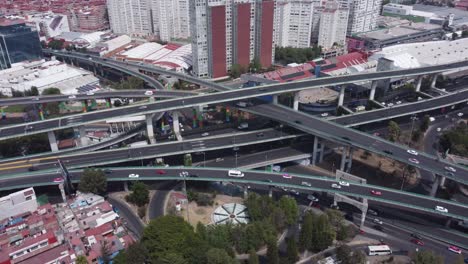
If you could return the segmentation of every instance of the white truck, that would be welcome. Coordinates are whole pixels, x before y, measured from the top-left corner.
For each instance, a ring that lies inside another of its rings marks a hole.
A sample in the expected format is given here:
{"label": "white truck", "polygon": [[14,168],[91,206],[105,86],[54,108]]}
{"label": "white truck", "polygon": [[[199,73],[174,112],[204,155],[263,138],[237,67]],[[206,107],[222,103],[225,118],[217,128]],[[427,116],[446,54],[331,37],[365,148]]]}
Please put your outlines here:
{"label": "white truck", "polygon": [[243,129],[247,129],[249,127],[248,123],[244,123],[246,122],[242,123],[238,126],[238,129],[242,130]]}

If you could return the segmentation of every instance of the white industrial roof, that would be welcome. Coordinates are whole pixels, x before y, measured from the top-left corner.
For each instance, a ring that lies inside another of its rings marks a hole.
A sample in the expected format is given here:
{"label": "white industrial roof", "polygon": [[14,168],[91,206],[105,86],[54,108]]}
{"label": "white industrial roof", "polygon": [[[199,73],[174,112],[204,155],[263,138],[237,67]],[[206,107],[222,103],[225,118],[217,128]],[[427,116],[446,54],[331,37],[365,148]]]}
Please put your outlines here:
{"label": "white industrial roof", "polygon": [[77,41],[77,42],[84,41],[88,43],[90,44],[88,45],[93,45],[97,43],[101,40],[101,35],[104,35],[105,33],[106,32],[101,32],[97,31],[99,32],[94,32],[87,34],[81,36],[73,40],[74,42]]}
{"label": "white industrial roof", "polygon": [[127,35],[122,35],[107,41],[104,43],[107,45],[108,51],[111,51],[120,47],[128,44],[131,43],[131,38]]}
{"label": "white industrial roof", "polygon": [[192,66],[192,53],[191,44],[187,44],[175,50],[168,55],[154,63],[156,64],[163,65],[174,64],[185,69],[187,69]]}
{"label": "white industrial roof", "polygon": [[433,65],[444,64],[464,60],[468,60],[468,38],[451,41],[440,41],[426,42],[402,44],[393,46],[386,47],[381,50],[370,57],[369,60],[376,60],[381,57],[384,57],[395,61],[395,65],[399,68],[412,68],[427,65]]}
{"label": "white industrial roof", "polygon": [[99,83],[99,79],[91,74],[86,74],[88,75],[80,76],[73,78],[54,84],[54,87],[60,89],[61,93],[64,94],[76,94],[78,93],[76,89],[87,85],[97,84]]}
{"label": "white industrial roof", "polygon": [[123,53],[122,55],[133,58],[138,58],[142,59],[154,53],[160,49],[161,49],[162,45],[152,42],[148,42],[150,43],[145,43],[141,45],[131,49]]}

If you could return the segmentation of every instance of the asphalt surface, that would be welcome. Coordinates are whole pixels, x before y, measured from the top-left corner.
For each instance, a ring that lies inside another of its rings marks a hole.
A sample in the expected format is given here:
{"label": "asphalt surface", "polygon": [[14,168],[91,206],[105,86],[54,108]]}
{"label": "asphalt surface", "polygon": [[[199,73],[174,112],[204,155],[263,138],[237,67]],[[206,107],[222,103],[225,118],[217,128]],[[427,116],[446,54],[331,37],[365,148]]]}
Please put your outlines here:
{"label": "asphalt surface", "polygon": [[[146,180],[167,180],[180,179],[179,175],[182,171],[186,171],[191,175],[196,175],[199,177],[187,177],[186,180],[207,180],[241,182],[253,184],[268,185],[276,185],[283,184],[288,188],[292,188],[305,193],[312,193],[318,191],[325,191],[331,193],[339,193],[344,195],[366,197],[370,200],[374,200],[384,203],[394,204],[400,207],[409,208],[414,211],[420,211],[430,214],[446,216],[468,220],[468,206],[463,204],[395,190],[369,185],[356,184],[352,183],[347,187],[343,186],[340,190],[330,187],[335,181],[325,177],[301,176],[293,175],[292,179],[287,179],[276,173],[257,171],[244,171],[246,177],[242,178],[227,177],[227,169],[205,168],[177,168],[173,167],[165,168],[135,167],[137,168],[111,168],[111,172],[106,174],[108,181]],[[57,184],[52,181],[58,176],[57,172],[48,173],[17,177],[0,179],[0,189],[16,187],[42,185],[50,185]],[[71,171],[71,180],[78,182],[82,172],[77,172]],[[448,214],[438,212],[434,210],[436,205],[442,206],[448,209]],[[379,196],[371,195],[371,190],[381,191],[383,195]],[[131,173],[139,174],[139,178],[128,178]],[[301,182],[308,182],[312,187],[303,186]]]}
{"label": "asphalt surface", "polygon": [[[424,153],[420,153],[417,155],[413,155],[407,152],[408,148],[405,146],[393,143],[384,139],[341,126],[335,123],[311,116],[286,107],[264,104],[266,105],[259,105],[246,108],[245,110],[252,113],[264,116],[268,115],[272,119],[286,123],[290,126],[311,134],[336,142],[344,143],[349,146],[364,149],[391,158],[418,168],[428,170],[432,172],[463,183],[468,184],[468,169],[458,165],[455,165],[444,160],[440,160],[434,156]],[[449,175],[445,168],[447,165],[457,169],[454,175]],[[408,160],[414,157],[418,162],[417,164]]]}
{"label": "asphalt surface", "polygon": [[[227,148],[235,146],[243,146],[257,143],[274,141],[298,137],[293,131],[284,129],[280,131],[273,129],[262,130],[213,136],[197,139],[155,144],[147,146],[98,151],[87,153],[83,153],[53,156],[32,159],[28,158],[23,158],[6,161],[0,164],[0,170],[3,175],[23,173],[27,171],[29,167],[33,166],[38,170],[50,169],[57,166],[57,159],[61,159],[68,168],[74,168],[109,164],[130,161],[141,160],[147,158],[159,157],[173,155]],[[257,136],[261,132],[264,136]]]}
{"label": "asphalt surface", "polygon": [[[19,105],[26,105],[40,103],[74,101],[96,99],[119,98],[147,98],[151,97],[162,98],[173,98],[197,95],[197,93],[188,91],[173,91],[161,90],[147,89],[145,90],[128,90],[108,91],[104,91],[96,92],[92,95],[83,94],[67,95],[56,95],[36,96],[26,97],[4,98],[0,98],[0,106]],[[152,91],[151,95],[144,94],[148,91]]]}
{"label": "asphalt surface", "polygon": [[429,99],[423,100],[417,102],[390,107],[386,107],[381,109],[348,115],[329,119],[341,125],[354,126],[371,123],[376,121],[389,119],[402,116],[409,115],[429,110],[438,109],[458,103],[463,103],[468,102],[468,89],[458,91],[450,94]]}

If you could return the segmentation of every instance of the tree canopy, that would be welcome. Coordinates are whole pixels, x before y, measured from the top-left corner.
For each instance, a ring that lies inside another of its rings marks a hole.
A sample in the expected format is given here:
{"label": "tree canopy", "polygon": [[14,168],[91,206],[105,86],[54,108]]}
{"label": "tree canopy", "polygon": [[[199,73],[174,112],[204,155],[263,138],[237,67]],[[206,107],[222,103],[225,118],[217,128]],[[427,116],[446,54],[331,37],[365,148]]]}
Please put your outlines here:
{"label": "tree canopy", "polygon": [[131,192],[128,197],[128,201],[137,205],[138,206],[142,206],[148,203],[149,201],[149,191],[147,185],[142,182],[138,181],[132,184],[131,188]]}
{"label": "tree canopy", "polygon": [[401,132],[399,125],[395,122],[394,121],[390,121],[388,125],[388,136],[390,141],[394,142],[398,140],[400,136]]}
{"label": "tree canopy", "polygon": [[303,63],[314,59],[320,56],[322,50],[320,46],[316,46],[309,48],[303,48],[281,47],[275,47],[275,61],[282,64],[297,63]]}
{"label": "tree canopy", "polygon": [[107,189],[107,179],[104,172],[102,170],[98,169],[90,168],[86,168],[83,172],[78,186],[78,190],[85,193],[89,193],[100,194],[104,193]]}
{"label": "tree canopy", "polygon": [[440,138],[440,144],[444,152],[445,151],[449,150],[450,153],[461,156],[468,157],[468,127],[466,123],[463,122],[457,125],[454,129],[444,133]]}
{"label": "tree canopy", "polygon": [[414,264],[441,264],[445,263],[444,261],[444,257],[436,254],[434,252],[426,250],[422,250],[415,253],[412,259]]}

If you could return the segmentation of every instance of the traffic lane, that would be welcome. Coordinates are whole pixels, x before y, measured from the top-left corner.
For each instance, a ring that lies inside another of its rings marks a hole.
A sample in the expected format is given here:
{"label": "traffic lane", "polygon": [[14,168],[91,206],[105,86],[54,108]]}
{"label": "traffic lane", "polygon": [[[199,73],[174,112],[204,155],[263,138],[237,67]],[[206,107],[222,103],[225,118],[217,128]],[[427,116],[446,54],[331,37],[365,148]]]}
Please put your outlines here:
{"label": "traffic lane", "polygon": [[[20,105],[29,104],[43,103],[56,102],[73,101],[84,100],[96,99],[119,98],[139,98],[160,97],[165,98],[180,97],[198,95],[194,92],[180,91],[165,91],[150,89],[145,90],[126,90],[114,92],[97,92],[92,95],[83,94],[63,95],[58,95],[36,96],[16,98],[4,98],[0,99],[0,106]],[[154,94],[150,95],[145,94],[147,91],[151,91]]]}
{"label": "traffic lane", "polygon": [[[333,193],[338,192],[342,194],[350,196],[356,195],[367,196],[369,200],[380,199],[384,199],[393,201],[406,208],[408,204],[428,209],[429,213],[438,214],[434,209],[436,205],[444,206],[451,213],[468,218],[468,211],[466,206],[460,204],[458,205],[443,201],[435,201],[428,197],[412,195],[411,193],[386,190],[381,189],[375,186],[370,186],[351,183],[349,187],[342,187],[338,190],[330,186],[337,182],[325,177],[317,178],[303,178],[294,176],[290,179],[282,177],[282,175],[265,173],[266,172],[246,171],[244,179],[267,182],[272,181],[271,185],[278,183],[298,185],[306,186],[301,183],[305,182],[310,183],[311,188],[321,189],[320,191],[327,191]],[[227,175],[227,170],[204,170],[188,168],[165,169],[160,168],[166,172],[160,177],[171,176],[178,176],[181,171],[186,171],[199,177],[208,177],[224,179],[236,179]],[[140,177],[150,177],[157,176],[158,169],[143,169],[138,171]],[[132,170],[117,170],[112,172],[111,177],[128,177],[128,173],[133,173]],[[382,191],[382,196],[375,196],[371,195],[371,190]],[[318,190],[298,189],[298,191],[306,193],[312,193]],[[383,203],[386,201],[377,200]],[[420,209],[411,209],[415,211]]]}
{"label": "traffic lane", "polygon": [[431,108],[436,107],[441,105],[450,104],[455,101],[465,100],[466,102],[468,99],[468,89],[454,94],[449,95],[412,103],[410,104],[404,104],[396,106],[383,108],[384,109],[375,110],[357,114],[348,115],[332,119],[336,123],[343,125],[355,124],[360,123],[365,120],[368,122],[384,117],[389,117],[400,115],[403,113],[409,113],[417,111]]}
{"label": "traffic lane", "polygon": [[[340,141],[344,141],[351,146],[355,146],[375,152],[387,151],[392,153],[390,156],[395,159],[418,168],[430,170],[438,174],[468,182],[468,170],[460,166],[438,159],[434,156],[430,156],[424,153],[419,153],[419,155],[415,156],[407,152],[408,148],[401,145],[396,145],[380,138],[363,133],[359,133],[349,128],[342,127],[337,124],[318,119],[307,114],[283,107],[276,107],[272,105],[258,105],[246,109],[261,115],[270,115],[272,119],[275,119],[288,124],[291,126],[308,133],[317,134],[326,138],[331,135]],[[447,172],[443,167],[448,166],[456,167],[457,171],[454,177],[447,176]],[[410,158],[415,158],[420,162],[417,164],[409,161]]]}
{"label": "traffic lane", "polygon": [[[271,92],[275,93],[301,89],[304,88],[305,84],[312,86],[319,86],[330,85],[335,83],[350,82],[373,78],[389,77],[393,74],[400,75],[406,75],[417,72],[418,73],[422,71],[419,69],[413,69],[388,72],[379,72],[345,76],[331,77],[327,77],[304,81],[285,84],[278,84],[263,86],[259,88],[250,88],[213,94],[204,95],[196,97],[189,97],[184,99],[174,100],[170,100],[164,104],[165,101],[159,103],[149,104],[148,103],[146,111],[162,111],[163,108],[174,107],[183,107],[187,104],[190,105],[204,103],[208,102],[212,100],[220,102],[227,101],[232,101],[233,97],[251,97],[255,94],[267,93]],[[99,114],[83,114],[82,116],[83,122],[89,122],[101,120],[115,116],[136,114],[139,108],[137,107],[120,107],[122,108],[105,111],[100,111]],[[425,72],[436,69],[444,69],[453,67],[455,65],[461,65],[468,64],[468,62],[458,62],[450,65],[440,66],[430,66],[423,69]],[[4,129],[3,136],[11,136],[14,128],[10,128],[8,129]],[[22,129],[16,129],[16,134]]]}

